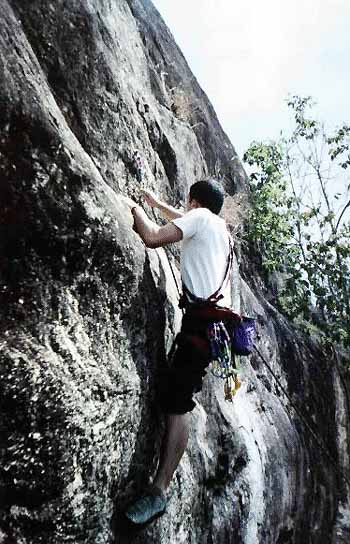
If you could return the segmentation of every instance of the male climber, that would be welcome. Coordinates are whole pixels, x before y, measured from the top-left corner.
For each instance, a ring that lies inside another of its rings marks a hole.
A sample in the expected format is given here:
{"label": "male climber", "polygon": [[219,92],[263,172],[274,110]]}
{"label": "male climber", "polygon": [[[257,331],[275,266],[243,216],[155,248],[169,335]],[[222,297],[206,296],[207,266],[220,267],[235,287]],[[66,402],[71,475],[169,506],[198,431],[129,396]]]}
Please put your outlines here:
{"label": "male climber", "polygon": [[211,358],[207,331],[209,322],[225,319],[227,310],[231,301],[230,286],[227,280],[230,272],[231,246],[225,221],[218,216],[224,202],[224,192],[217,181],[211,179],[196,182],[190,187],[186,214],[160,201],[150,192],[144,191],[145,200],[152,207],[156,207],[169,222],[164,226],[159,226],[148,218],[141,206],[132,206],[131,211],[134,218],[134,228],[148,248],[155,248],[181,241],[181,275],[184,292],[182,304],[185,310],[180,333],[177,337],[170,359],[170,366],[162,372],[158,389],[158,399],[161,409],[167,416],[166,432],[161,449],[158,469],[152,486],[126,510],[126,517],[136,524],[143,524],[164,513],[166,506],[165,493],[187,445],[189,434],[189,414],[195,406],[192,395],[202,389],[202,381]]}

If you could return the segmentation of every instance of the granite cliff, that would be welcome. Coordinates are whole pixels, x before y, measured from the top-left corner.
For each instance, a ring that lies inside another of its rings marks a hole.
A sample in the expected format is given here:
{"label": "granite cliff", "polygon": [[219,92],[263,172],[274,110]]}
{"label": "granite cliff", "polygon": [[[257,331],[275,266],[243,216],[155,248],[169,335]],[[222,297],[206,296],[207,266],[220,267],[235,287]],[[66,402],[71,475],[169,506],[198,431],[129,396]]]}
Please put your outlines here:
{"label": "granite cliff", "polygon": [[[287,393],[288,398],[257,354],[241,361],[243,384],[232,405],[223,400],[222,384],[210,376],[192,417],[193,430],[188,449],[170,489],[168,514],[140,532],[126,532],[119,513],[155,470],[162,420],[154,403],[155,379],[180,320],[176,287],[168,262],[176,269],[176,252],[146,249],[132,229],[132,219],[121,195],[138,194],[133,152],[139,148],[147,161],[146,185],[175,205],[183,202],[189,185],[206,173],[219,174],[229,195],[247,191],[246,176],[234,149],[221,128],[211,104],[199,86],[165,24],[149,0],[30,0],[0,0],[0,428],[0,542],[4,544],[58,544],[147,543],[344,544],[350,541],[349,485],[341,474],[349,475],[349,379],[340,357],[338,363],[311,338],[296,332],[265,298],[262,286],[245,254],[234,275],[235,309],[258,317],[259,348]],[[306,428],[299,414],[306,416],[313,430]]]}

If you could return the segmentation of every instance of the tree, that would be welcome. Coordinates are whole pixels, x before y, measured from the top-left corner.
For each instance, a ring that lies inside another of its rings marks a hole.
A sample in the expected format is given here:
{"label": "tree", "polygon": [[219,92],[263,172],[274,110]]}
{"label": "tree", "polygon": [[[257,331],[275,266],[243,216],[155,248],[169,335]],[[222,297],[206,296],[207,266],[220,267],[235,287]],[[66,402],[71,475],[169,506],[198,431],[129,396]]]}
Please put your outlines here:
{"label": "tree", "polygon": [[325,332],[324,340],[337,342],[346,346],[350,346],[350,189],[348,169],[350,165],[350,126],[344,124],[333,133],[328,134],[323,123],[308,115],[313,106],[311,97],[290,96],[287,101],[293,116],[294,126],[288,137],[282,133],[278,141],[252,142],[242,159],[254,170],[250,176],[252,208],[245,235],[249,243],[253,244],[261,255],[263,269],[268,276],[274,271],[278,271],[282,279],[282,286],[277,295],[277,305],[288,317],[297,321],[303,319],[315,324]]}

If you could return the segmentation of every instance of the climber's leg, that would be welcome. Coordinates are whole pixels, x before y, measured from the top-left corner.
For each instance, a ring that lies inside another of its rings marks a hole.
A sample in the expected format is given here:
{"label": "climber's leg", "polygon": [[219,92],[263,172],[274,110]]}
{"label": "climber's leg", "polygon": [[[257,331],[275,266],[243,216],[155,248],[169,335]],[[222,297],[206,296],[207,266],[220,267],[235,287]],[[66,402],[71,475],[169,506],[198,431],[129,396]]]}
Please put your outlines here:
{"label": "climber's leg", "polygon": [[161,449],[158,469],[153,484],[126,510],[126,517],[135,524],[144,524],[164,513],[167,504],[165,492],[182,457],[187,445],[189,434],[189,425],[190,413],[195,406],[193,394],[201,390],[203,378],[206,372],[210,357],[207,338],[196,330],[194,335],[187,332],[178,335],[170,366],[161,371],[157,392],[159,405],[167,419],[166,430]]}
{"label": "climber's leg", "polygon": [[179,463],[187,445],[189,433],[189,414],[169,414],[167,417],[167,426],[166,433],[164,437],[160,454],[160,459],[157,473],[153,485],[148,488],[127,510],[125,514],[127,518],[135,524],[144,524],[151,521],[165,512],[167,502],[166,501],[165,492]]}
{"label": "climber's leg", "polygon": [[154,485],[163,491],[167,489],[174,473],[182,457],[187,445],[189,435],[190,421],[189,423],[190,415],[187,413],[183,414],[167,414],[167,426],[161,449],[159,463],[157,473],[154,480]]}

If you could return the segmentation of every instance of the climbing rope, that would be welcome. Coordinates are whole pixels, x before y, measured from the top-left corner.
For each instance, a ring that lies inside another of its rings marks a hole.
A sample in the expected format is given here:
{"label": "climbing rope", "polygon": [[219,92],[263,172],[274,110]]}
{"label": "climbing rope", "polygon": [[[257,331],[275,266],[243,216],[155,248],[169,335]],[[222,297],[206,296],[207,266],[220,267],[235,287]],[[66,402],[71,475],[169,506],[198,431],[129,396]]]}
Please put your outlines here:
{"label": "climbing rope", "polygon": [[324,444],[322,439],[317,435],[308,422],[305,417],[297,407],[292,400],[290,396],[264,357],[256,346],[254,346],[254,350],[258,353],[262,361],[272,375],[276,381],[279,387],[288,400],[289,400],[290,404],[306,428],[307,428],[321,450],[325,455],[334,467],[337,474],[344,479],[344,480],[350,487],[350,480],[337,465],[336,461],[328,450]]}

